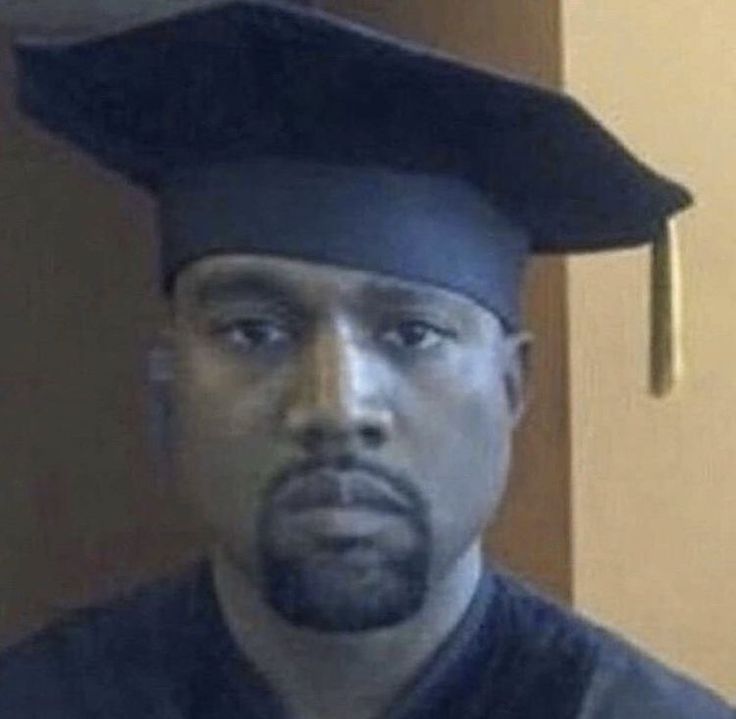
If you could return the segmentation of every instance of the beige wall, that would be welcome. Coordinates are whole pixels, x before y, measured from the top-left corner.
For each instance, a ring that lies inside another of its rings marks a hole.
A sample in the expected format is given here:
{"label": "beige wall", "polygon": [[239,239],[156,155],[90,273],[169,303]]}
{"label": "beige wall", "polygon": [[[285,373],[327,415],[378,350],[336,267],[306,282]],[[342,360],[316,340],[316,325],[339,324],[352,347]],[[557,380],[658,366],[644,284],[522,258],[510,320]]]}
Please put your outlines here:
{"label": "beige wall", "polygon": [[603,116],[639,153],[695,188],[699,205],[680,220],[684,260],[687,375],[675,397],[659,402],[646,396],[647,286],[647,253],[633,252],[617,257],[578,259],[570,263],[570,340],[574,514],[574,593],[577,606],[616,626],[666,658],[736,697],[736,244],[733,221],[736,156],[736,6],[733,0],[597,0],[562,3],[566,86]]}

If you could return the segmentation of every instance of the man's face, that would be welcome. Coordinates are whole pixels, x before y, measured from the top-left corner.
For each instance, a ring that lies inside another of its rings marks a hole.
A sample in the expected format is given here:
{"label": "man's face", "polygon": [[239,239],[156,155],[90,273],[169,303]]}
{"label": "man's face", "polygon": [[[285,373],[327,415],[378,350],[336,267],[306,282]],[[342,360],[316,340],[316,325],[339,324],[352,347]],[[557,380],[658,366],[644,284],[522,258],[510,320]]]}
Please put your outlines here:
{"label": "man's face", "polygon": [[475,544],[488,518],[494,514],[504,489],[518,399],[518,340],[507,336],[495,316],[464,297],[441,289],[369,273],[279,258],[231,255],[203,259],[182,272],[175,293],[177,468],[184,494],[203,514],[228,556],[283,617],[296,624],[328,631],[353,631],[391,625],[410,616],[420,608],[428,589],[440,582]]}

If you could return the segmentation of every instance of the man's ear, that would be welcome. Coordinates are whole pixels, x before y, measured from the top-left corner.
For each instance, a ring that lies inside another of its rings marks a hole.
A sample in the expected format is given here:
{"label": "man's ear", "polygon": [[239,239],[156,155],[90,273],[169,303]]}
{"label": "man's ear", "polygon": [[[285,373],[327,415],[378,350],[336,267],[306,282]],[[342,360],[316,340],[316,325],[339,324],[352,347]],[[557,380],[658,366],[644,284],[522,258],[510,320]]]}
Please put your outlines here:
{"label": "man's ear", "polygon": [[515,332],[508,335],[505,339],[505,387],[513,424],[517,426],[525,415],[528,404],[528,384],[530,369],[530,361],[533,337],[529,332]]}
{"label": "man's ear", "polygon": [[161,331],[148,350],[146,360],[146,378],[148,401],[148,426],[151,449],[158,476],[166,483],[172,474],[171,458],[174,441],[174,343],[170,331]]}

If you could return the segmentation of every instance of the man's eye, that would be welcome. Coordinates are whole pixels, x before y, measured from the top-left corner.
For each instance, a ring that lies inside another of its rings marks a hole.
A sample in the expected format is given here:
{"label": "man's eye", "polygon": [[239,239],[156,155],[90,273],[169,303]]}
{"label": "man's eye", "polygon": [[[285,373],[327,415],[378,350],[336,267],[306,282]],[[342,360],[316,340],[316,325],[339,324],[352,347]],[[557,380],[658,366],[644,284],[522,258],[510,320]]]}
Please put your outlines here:
{"label": "man's eye", "polygon": [[290,341],[291,335],[287,328],[280,324],[269,320],[252,319],[250,320],[242,320],[225,323],[216,327],[215,334],[226,343],[240,350],[249,350],[273,348],[286,344]]}
{"label": "man's eye", "polygon": [[401,348],[420,350],[429,349],[445,341],[452,333],[421,320],[403,321],[383,334],[384,341]]}

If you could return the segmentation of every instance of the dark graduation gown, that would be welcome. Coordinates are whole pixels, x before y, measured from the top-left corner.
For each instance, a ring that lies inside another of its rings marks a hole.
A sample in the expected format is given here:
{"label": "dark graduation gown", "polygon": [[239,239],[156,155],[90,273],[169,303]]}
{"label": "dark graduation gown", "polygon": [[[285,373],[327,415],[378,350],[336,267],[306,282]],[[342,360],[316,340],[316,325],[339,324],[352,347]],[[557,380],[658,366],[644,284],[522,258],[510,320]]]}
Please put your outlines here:
{"label": "dark graduation gown", "polygon": [[[179,578],[162,581],[105,607],[84,610],[0,655],[0,719],[288,719],[276,696],[238,650],[225,625],[216,602],[209,565],[203,563]],[[705,690],[670,672],[603,630],[586,623],[504,575],[487,573],[463,621],[382,719],[735,719],[735,712]]]}

